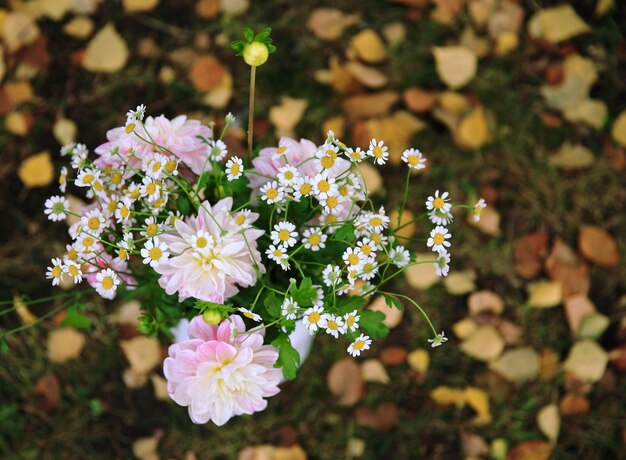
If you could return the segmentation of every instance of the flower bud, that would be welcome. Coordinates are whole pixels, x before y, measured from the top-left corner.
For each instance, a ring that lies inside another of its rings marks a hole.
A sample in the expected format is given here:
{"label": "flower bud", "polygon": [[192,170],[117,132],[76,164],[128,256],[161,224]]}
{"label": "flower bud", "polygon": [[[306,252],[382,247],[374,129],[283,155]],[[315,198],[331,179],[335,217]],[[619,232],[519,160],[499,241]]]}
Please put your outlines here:
{"label": "flower bud", "polygon": [[204,321],[208,324],[212,325],[216,325],[220,323],[222,321],[223,317],[222,313],[219,310],[215,309],[208,309],[203,312],[202,316]]}
{"label": "flower bud", "polygon": [[263,43],[255,41],[246,45],[243,52],[243,56],[245,61],[248,65],[256,67],[261,65],[265,63],[269,56],[269,51],[267,46]]}

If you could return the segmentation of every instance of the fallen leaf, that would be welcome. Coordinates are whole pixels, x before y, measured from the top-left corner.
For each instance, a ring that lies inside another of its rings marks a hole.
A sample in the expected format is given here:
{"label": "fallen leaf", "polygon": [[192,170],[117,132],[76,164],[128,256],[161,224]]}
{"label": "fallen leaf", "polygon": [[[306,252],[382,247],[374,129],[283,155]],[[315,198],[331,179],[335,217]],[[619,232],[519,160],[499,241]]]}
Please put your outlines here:
{"label": "fallen leaf", "polygon": [[403,96],[403,100],[408,109],[414,112],[421,113],[428,112],[433,106],[436,99],[436,95],[416,87],[411,87],[404,91]]}
{"label": "fallen leaf", "polygon": [[307,100],[288,97],[283,97],[280,105],[271,107],[269,113],[269,119],[276,129],[276,137],[285,136],[294,136],[294,129],[295,127],[301,119],[308,105]]}
{"label": "fallen leaf", "polygon": [[479,26],[484,26],[487,22],[487,21],[493,13],[494,8],[494,4],[493,0],[473,0],[468,3],[468,11],[473,21]]}
{"label": "fallen leaf", "polygon": [[219,15],[220,11],[219,4],[219,0],[197,0],[195,8],[196,15],[203,19],[211,19],[215,18]]}
{"label": "fallen leaf", "polygon": [[333,41],[340,38],[344,30],[360,20],[360,16],[357,14],[352,15],[346,14],[339,10],[334,8],[317,8],[311,12],[307,25],[308,29],[311,30],[318,39],[326,41]]}
{"label": "fallen leaf", "polygon": [[318,69],[314,74],[315,80],[323,84],[329,85],[336,91],[342,93],[351,94],[362,91],[363,89],[362,85],[346,70],[346,65],[341,63],[337,56],[331,56],[329,59],[329,69]]}
{"label": "fallen leaf", "polygon": [[383,43],[378,34],[373,29],[365,29],[354,36],[350,43],[350,47],[355,50],[359,58],[368,63],[378,63],[385,60],[387,57],[387,53]]}
{"label": "fallen leaf", "polygon": [[540,369],[540,359],[538,354],[532,347],[523,347],[509,350],[508,350],[499,358],[495,361],[491,363],[489,367],[503,377],[508,380],[515,383],[521,383],[534,380],[538,377]]}
{"label": "fallen leaf", "polygon": [[550,164],[565,170],[571,170],[584,169],[592,166],[595,162],[595,158],[592,152],[584,146],[579,144],[572,144],[566,140],[555,154],[551,155],[549,159]]}
{"label": "fallen leaf", "polygon": [[517,49],[519,45],[519,39],[516,33],[509,32],[504,32],[498,35],[495,49],[496,55],[503,56]]}
{"label": "fallen leaf", "polygon": [[559,404],[559,409],[561,414],[565,416],[569,415],[573,415],[584,414],[588,412],[590,408],[590,404],[588,399],[581,395],[574,393],[570,392],[565,395],[561,400]]}
{"label": "fallen leaf", "polygon": [[69,119],[61,117],[56,120],[53,129],[53,134],[55,138],[61,145],[65,145],[75,141],[77,133],[77,127],[75,122]]}
{"label": "fallen leaf", "polygon": [[345,131],[345,118],[341,115],[337,115],[339,116],[332,117],[324,121],[322,125],[322,136],[327,136],[328,131],[332,130],[335,134],[336,138],[340,139],[344,137]]}
{"label": "fallen leaf", "polygon": [[477,106],[465,117],[461,121],[456,132],[456,137],[460,145],[466,148],[473,149],[478,149],[489,141],[489,132],[484,108],[481,106]]}
{"label": "fallen leaf", "polygon": [[425,374],[429,368],[430,356],[427,350],[419,348],[414,350],[409,353],[407,357],[407,361],[411,369],[412,369],[420,374]]}
{"label": "fallen leaf", "polygon": [[461,433],[461,440],[463,452],[466,458],[481,458],[489,453],[489,447],[485,441],[482,437],[476,434],[472,433],[467,433],[463,431]]}
{"label": "fallen leaf", "polygon": [[18,169],[18,176],[25,186],[31,188],[40,187],[44,187],[50,184],[54,178],[54,172],[50,154],[46,151],[27,157],[20,165]]}
{"label": "fallen leaf", "polygon": [[543,9],[537,12],[529,21],[528,28],[530,35],[534,38],[541,38],[553,43],[558,43],[584,33],[591,31],[590,27],[580,18],[572,6],[567,4],[557,6]]}
{"label": "fallen leaf", "polygon": [[231,74],[228,70],[224,70],[224,76],[218,86],[214,88],[205,95],[202,100],[203,103],[211,107],[218,109],[224,109],[230,101],[233,91],[233,78]]}
{"label": "fallen leaf", "polygon": [[129,53],[126,43],[116,30],[112,24],[107,24],[91,39],[87,45],[82,63],[82,66],[87,70],[94,72],[117,73],[125,67]]}
{"label": "fallen leaf", "polygon": [[247,447],[240,451],[237,457],[238,460],[307,460],[307,455],[301,446],[296,445],[285,447],[279,447],[268,445],[260,445]]}
{"label": "fallen leaf", "polygon": [[383,180],[378,168],[377,168],[366,162],[362,162],[358,167],[361,175],[363,177],[368,193],[374,195],[383,190]]}
{"label": "fallen leaf", "polygon": [[71,20],[63,26],[63,32],[68,35],[74,38],[80,39],[84,39],[91,35],[94,29],[94,23],[89,17],[85,16],[76,16]]}
{"label": "fallen leaf", "polygon": [[544,380],[549,380],[556,376],[559,371],[560,363],[559,359],[559,355],[553,350],[548,348],[544,348],[540,354],[540,369],[539,373],[540,379]]}
{"label": "fallen leaf", "polygon": [[4,19],[3,25],[0,29],[5,47],[9,53],[13,53],[24,46],[32,43],[38,39],[41,33],[39,28],[34,18],[27,14],[20,12],[10,12]]}
{"label": "fallen leaf", "polygon": [[399,365],[405,362],[407,357],[407,352],[404,348],[397,346],[391,346],[393,347],[388,347],[382,350],[380,354],[380,358],[381,362],[387,365]]}
{"label": "fallen leaf", "polygon": [[620,256],[619,249],[615,240],[611,235],[601,228],[596,226],[583,226],[580,230],[578,238],[578,244],[580,252],[585,258],[591,262],[604,267],[614,267],[619,264]]}
{"label": "fallen leaf", "polygon": [[552,250],[545,262],[545,269],[549,277],[554,280],[559,281],[563,287],[563,297],[566,298],[572,295],[580,293],[586,294],[589,292],[590,286],[588,267],[586,263],[580,260],[576,253],[563,242],[560,238],[556,238],[553,244]]}
{"label": "fallen leaf", "polygon": [[564,309],[570,330],[573,334],[577,333],[584,317],[597,311],[590,299],[584,294],[577,294],[570,296],[564,300]]}
{"label": "fallen leaf", "polygon": [[448,25],[452,23],[457,16],[463,9],[465,5],[465,0],[433,0],[435,7],[431,14],[432,19],[437,22]]}
{"label": "fallen leaf", "polygon": [[132,447],[133,455],[137,458],[141,460],[158,460],[159,457],[157,451],[158,445],[160,440],[160,436],[158,434],[153,436],[140,438],[133,442]]}
{"label": "fallen leaf", "polygon": [[345,67],[348,72],[358,81],[368,88],[377,89],[387,85],[389,80],[386,74],[382,71],[374,67],[370,67],[357,62],[348,62]]}
{"label": "fallen leaf", "polygon": [[475,320],[469,317],[457,321],[453,326],[453,332],[459,339],[463,340],[467,338],[473,334],[476,330],[478,326]]}
{"label": "fallen leaf", "polygon": [[357,438],[349,438],[346,449],[347,456],[352,458],[356,458],[361,457],[365,453],[366,445],[365,441],[361,439]]}
{"label": "fallen leaf", "polygon": [[138,336],[128,340],[124,340],[120,341],[120,345],[132,369],[138,373],[148,374],[150,372],[161,363],[161,355],[160,344],[157,340],[143,336]]}
{"label": "fallen leaf", "polygon": [[47,357],[51,362],[61,364],[69,360],[76,358],[80,355],[85,344],[85,335],[69,327],[64,327],[50,331],[47,341]]}
{"label": "fallen leaf", "polygon": [[563,299],[563,288],[561,283],[557,281],[544,281],[546,280],[528,284],[528,290],[530,295],[527,303],[530,307],[537,308],[550,308],[559,305]]}
{"label": "fallen leaf", "polygon": [[194,61],[189,71],[189,78],[196,89],[203,91],[209,91],[219,86],[224,78],[225,71],[221,63],[216,57],[207,55],[197,57]]}
{"label": "fallen leaf", "polygon": [[479,58],[487,56],[491,50],[491,44],[487,37],[478,36],[472,26],[468,24],[464,29],[459,38],[459,45],[470,50]]}
{"label": "fallen leaf", "polygon": [[504,339],[507,345],[516,344],[521,338],[524,332],[522,328],[518,326],[507,320],[502,320],[497,324],[497,329]]}
{"label": "fallen leaf", "polygon": [[476,273],[472,270],[466,270],[462,271],[455,271],[446,276],[443,281],[445,289],[450,294],[460,296],[472,292],[477,289],[475,283]]}
{"label": "fallen leaf", "polygon": [[390,329],[397,327],[401,323],[403,315],[403,311],[395,307],[391,307],[387,305],[384,297],[380,296],[371,302],[368,308],[373,311],[377,311],[382,312],[385,316],[383,323]]}
{"label": "fallen leaf", "polygon": [[613,138],[617,143],[623,147],[626,147],[626,110],[621,113],[614,122],[611,130],[611,134]]}
{"label": "fallen leaf", "polygon": [[45,0],[33,0],[28,5],[28,11],[36,17],[43,16],[51,19],[58,22],[66,14],[70,11],[73,1],[71,0],[56,0],[52,2]]}
{"label": "fallen leaf", "polygon": [[[389,214],[390,224],[390,228],[394,230],[394,236],[399,239],[402,240],[411,238],[415,233],[416,229],[415,217],[413,213],[405,208],[400,219],[397,209],[393,209]],[[396,228],[400,228],[401,229],[396,231]]]}
{"label": "fallen leaf", "polygon": [[389,113],[392,106],[401,98],[398,93],[391,91],[386,91],[371,94],[354,96],[347,98],[343,103],[343,110],[347,116],[348,120],[352,122],[359,119],[377,117],[385,115]]}
{"label": "fallen leaf", "polygon": [[454,405],[460,408],[465,405],[465,394],[463,390],[449,387],[445,386],[439,386],[431,391],[430,396],[435,404],[445,406]]}
{"label": "fallen leaf", "polygon": [[448,47],[434,47],[433,52],[439,77],[449,88],[456,89],[465,85],[474,78],[477,70],[477,57],[475,53],[465,47],[457,46],[450,46]]}
{"label": "fallen leaf", "polygon": [[388,43],[391,47],[395,47],[402,43],[406,40],[406,27],[402,22],[398,21],[385,25],[382,32],[384,37]]}
{"label": "fallen leaf", "polygon": [[464,397],[466,402],[476,413],[476,415],[472,421],[473,424],[478,425],[483,425],[491,423],[492,419],[490,412],[489,398],[487,393],[482,389],[475,387],[467,387],[464,391]]}
{"label": "fallen leaf", "polygon": [[503,339],[494,327],[490,325],[482,325],[459,346],[461,350],[468,355],[478,360],[485,361],[489,361],[497,359],[502,353],[505,345]]}
{"label": "fallen leaf", "polygon": [[469,312],[471,316],[476,316],[486,312],[496,315],[500,315],[504,310],[504,302],[501,297],[492,291],[483,290],[474,292],[469,296],[468,301]]}
{"label": "fallen leaf", "polygon": [[390,382],[389,376],[383,364],[379,360],[375,359],[369,359],[364,361],[361,365],[361,373],[363,381],[368,382],[373,382],[377,383],[386,384]]}
{"label": "fallen leaf", "polygon": [[122,4],[126,12],[129,13],[148,12],[153,10],[158,4],[160,0],[122,0]]}
{"label": "fallen leaf", "polygon": [[514,252],[515,268],[518,274],[525,279],[531,279],[537,276],[541,273],[542,265],[542,260],[546,253],[548,238],[547,232],[537,232],[526,235],[517,242]]}
{"label": "fallen leaf", "polygon": [[354,359],[348,357],[337,361],[333,365],[330,369],[327,375],[327,384],[330,391],[336,397],[338,405],[347,406],[351,406],[360,400],[363,394],[363,383],[359,366]]}
{"label": "fallen leaf", "polygon": [[366,121],[367,145],[372,138],[384,141],[389,149],[389,161],[394,165],[400,165],[402,153],[411,146],[412,140],[414,134],[425,129],[426,124],[407,111],[397,111],[389,116],[371,119]]}
{"label": "fallen leaf", "polygon": [[445,91],[438,95],[437,101],[441,108],[448,112],[455,114],[460,114],[465,111],[469,106],[469,102],[467,98],[461,94],[453,91]]}
{"label": "fallen leaf", "polygon": [[564,369],[571,372],[580,380],[584,382],[597,382],[602,378],[608,361],[608,355],[606,351],[599,346],[596,342],[589,340],[582,340],[575,343],[563,365]]}
{"label": "fallen leaf", "polygon": [[599,339],[608,327],[610,323],[610,319],[601,313],[596,312],[589,314],[582,319],[577,335],[580,338],[586,338],[594,340]]}
{"label": "fallen leaf", "polygon": [[[408,284],[412,287],[421,290],[425,290],[440,281],[441,277],[437,276],[434,264],[426,263],[420,263],[409,267],[405,272],[405,278]],[[416,253],[416,261],[435,260],[435,255],[432,253]]]}
{"label": "fallen leaf", "polygon": [[157,374],[153,373],[150,377],[153,386],[155,398],[162,401],[169,401],[170,399],[167,386],[167,382],[164,378]]}
{"label": "fallen leaf", "polygon": [[61,401],[61,387],[58,379],[53,373],[46,373],[39,378],[35,386],[36,406],[41,410],[47,413],[53,412],[59,405]]}
{"label": "fallen leaf", "polygon": [[29,114],[22,112],[17,112],[13,111],[8,114],[5,119],[5,128],[13,134],[21,136],[26,136],[30,130],[33,122],[32,118]]}
{"label": "fallen leaf", "polygon": [[139,389],[145,387],[148,381],[148,374],[143,372],[139,372],[130,367],[127,368],[122,371],[122,380],[125,386],[130,389]]}
{"label": "fallen leaf", "polygon": [[500,223],[501,217],[497,210],[492,205],[482,210],[479,221],[477,223],[474,219],[473,213],[467,213],[467,222],[471,225],[477,228],[484,233],[493,236],[499,236],[501,231],[500,228]]}
{"label": "fallen leaf", "polygon": [[489,16],[487,29],[491,38],[497,40],[503,34],[509,33],[517,36],[523,23],[525,13],[522,6],[512,1],[500,1],[495,10]]}
{"label": "fallen leaf", "polygon": [[7,82],[0,90],[0,97],[5,99],[2,103],[2,109],[0,109],[0,113],[6,113],[24,103],[31,101],[35,95],[31,84],[27,81],[17,81],[15,82]]}
{"label": "fallen leaf", "polygon": [[517,444],[508,451],[506,456],[506,460],[549,460],[552,452],[552,447],[550,443],[542,441],[525,441]]}
{"label": "fallen leaf", "polygon": [[388,432],[398,423],[400,416],[397,406],[394,403],[386,402],[381,404],[374,409],[373,410],[366,407],[358,407],[355,412],[356,423],[361,426],[381,432]]}
{"label": "fallen leaf", "polygon": [[219,0],[220,9],[225,15],[234,16],[239,16],[245,14],[248,10],[250,6],[250,0]]}

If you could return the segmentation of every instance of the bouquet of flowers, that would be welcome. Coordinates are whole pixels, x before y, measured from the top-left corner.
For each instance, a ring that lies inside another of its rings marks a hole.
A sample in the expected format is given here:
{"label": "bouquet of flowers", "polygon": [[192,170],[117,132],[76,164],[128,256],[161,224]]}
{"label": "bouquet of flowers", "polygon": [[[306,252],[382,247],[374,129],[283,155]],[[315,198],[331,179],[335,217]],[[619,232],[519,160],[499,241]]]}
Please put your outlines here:
{"label": "bouquet of flowers", "polygon": [[[414,264],[434,264],[440,277],[448,274],[452,202],[447,193],[436,193],[427,199],[424,216],[434,224],[426,243],[434,251],[430,260],[416,260],[396,232],[402,228],[400,223],[414,173],[426,166],[421,151],[409,148],[401,155],[407,169],[405,190],[395,230],[384,207],[373,203],[358,164],[366,160],[384,166],[389,154],[386,144],[373,138],[367,150],[347,146],[330,132],[321,146],[307,139],[280,138],[277,146],[265,147],[249,158],[230,156],[222,137],[236,119],[227,114],[221,129],[181,115],[172,119],[146,116],[144,105],[128,112],[125,125],[110,130],[92,159],[85,144],[65,145],[60,152],[71,160],[71,168],[62,168],[59,189],[64,194],[68,183],[83,189],[90,203],[75,214],[62,194],[47,199],[45,212],[52,221],[75,220],[68,230],[72,240],[63,255],[52,260],[46,275],[56,286],[65,276],[77,284],[86,281],[102,298],[113,299],[117,294],[141,300],[140,331],[148,335],[171,334],[172,327],[187,319],[187,337],[171,345],[163,366],[171,399],[188,408],[192,422],[223,424],[235,415],[250,414],[265,409],[268,397],[278,394],[281,380],[295,378],[300,358],[290,335],[298,325],[311,334],[328,334],[345,344],[348,353],[356,357],[370,348],[371,342],[388,334],[384,314],[365,308],[367,298],[373,294],[383,295],[390,306],[414,305],[424,315],[433,332],[432,347],[446,342],[445,334],[436,331],[423,309],[409,296],[384,290],[388,282]],[[273,49],[268,30],[256,36],[247,30],[246,41],[234,44],[254,71]],[[472,208],[477,219],[484,204],[483,199]]]}

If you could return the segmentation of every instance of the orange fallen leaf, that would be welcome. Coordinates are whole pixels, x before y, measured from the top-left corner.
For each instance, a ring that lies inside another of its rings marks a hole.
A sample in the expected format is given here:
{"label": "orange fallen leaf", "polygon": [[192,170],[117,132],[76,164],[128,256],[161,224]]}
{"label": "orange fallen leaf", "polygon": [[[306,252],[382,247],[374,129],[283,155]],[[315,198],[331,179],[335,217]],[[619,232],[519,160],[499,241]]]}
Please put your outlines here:
{"label": "orange fallen leaf", "polygon": [[196,89],[203,91],[209,91],[219,86],[225,74],[224,68],[216,57],[207,55],[203,55],[195,59],[189,71],[189,78]]}
{"label": "orange fallen leaf", "polygon": [[361,426],[381,432],[388,432],[397,424],[400,419],[399,411],[396,405],[390,402],[380,404],[373,410],[366,407],[358,407],[355,412],[356,423]]}
{"label": "orange fallen leaf", "polygon": [[531,279],[537,276],[541,273],[542,265],[542,260],[546,252],[548,240],[548,235],[544,232],[536,232],[524,236],[517,243],[514,250],[515,268],[518,274],[525,279]]}
{"label": "orange fallen leaf", "polygon": [[407,352],[405,348],[397,346],[391,346],[393,347],[388,347],[382,350],[380,354],[380,359],[384,364],[393,366],[394,365],[399,365],[405,362],[407,357]]}
{"label": "orange fallen leaf", "polygon": [[403,99],[405,104],[409,110],[419,113],[428,112],[434,105],[436,98],[435,94],[415,87],[410,87],[403,94]]}
{"label": "orange fallen leaf", "polygon": [[344,406],[351,406],[360,400],[363,394],[363,383],[359,366],[354,359],[348,357],[335,362],[327,374],[327,384],[330,391],[337,399],[338,404]]}
{"label": "orange fallen leaf", "polygon": [[41,410],[47,413],[53,412],[59,405],[61,400],[61,387],[58,379],[53,373],[46,373],[38,379],[35,388],[36,406]]}
{"label": "orange fallen leaf", "polygon": [[378,63],[385,60],[387,57],[387,52],[381,39],[375,31],[371,29],[365,29],[353,37],[350,43],[351,48],[355,50],[360,59],[368,63]]}
{"label": "orange fallen leaf", "polygon": [[525,441],[516,445],[507,452],[506,460],[549,460],[552,451],[552,447],[550,443],[542,441]]}
{"label": "orange fallen leaf", "polygon": [[212,19],[218,16],[220,11],[219,6],[219,0],[199,0],[196,4],[195,10],[197,15],[201,18],[206,19]]}
{"label": "orange fallen leaf", "polygon": [[561,414],[566,416],[569,415],[574,415],[583,414],[588,412],[590,408],[590,403],[588,399],[583,396],[570,392],[563,397],[559,403],[559,409]]}
{"label": "orange fallen leaf", "polygon": [[69,360],[77,358],[80,355],[85,344],[85,335],[70,327],[63,327],[50,332],[47,341],[47,355],[49,360],[54,363],[64,363]]}
{"label": "orange fallen leaf", "polygon": [[54,172],[50,154],[46,151],[27,157],[20,165],[18,169],[18,176],[25,186],[30,188],[39,187],[44,187],[50,184],[54,178]]}
{"label": "orange fallen leaf", "polygon": [[343,103],[343,109],[350,121],[381,116],[388,114],[395,103],[399,101],[400,97],[398,93],[391,91],[385,91],[372,94],[353,96],[346,99]]}
{"label": "orange fallen leaf", "polygon": [[590,287],[589,270],[587,264],[581,260],[575,252],[563,242],[560,238],[556,238],[551,251],[545,262],[545,269],[549,277],[553,280],[559,281],[563,287],[563,297],[566,298],[572,295],[581,293],[588,294]]}
{"label": "orange fallen leaf", "polygon": [[313,32],[318,39],[326,41],[333,41],[339,39],[343,33],[345,29],[356,23],[361,17],[357,14],[351,15],[334,8],[326,8],[322,7],[312,11],[307,22],[307,28]]}
{"label": "orange fallen leaf", "polygon": [[578,238],[578,243],[581,254],[588,260],[598,265],[605,267],[614,267],[619,264],[620,256],[619,249],[615,240],[607,231],[595,226],[583,226],[580,230]]}

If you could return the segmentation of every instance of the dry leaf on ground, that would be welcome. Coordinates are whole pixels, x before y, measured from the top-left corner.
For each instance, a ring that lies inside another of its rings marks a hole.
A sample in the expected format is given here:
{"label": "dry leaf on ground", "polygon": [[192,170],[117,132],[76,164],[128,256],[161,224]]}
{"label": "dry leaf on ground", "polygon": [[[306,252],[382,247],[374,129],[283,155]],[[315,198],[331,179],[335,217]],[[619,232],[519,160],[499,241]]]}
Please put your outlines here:
{"label": "dry leaf on ground", "polygon": [[368,359],[363,362],[361,366],[361,374],[364,382],[373,382],[377,383],[386,384],[390,382],[390,378],[383,364],[379,360],[375,359]]}
{"label": "dry leaf on ground", "polygon": [[61,387],[58,379],[53,373],[46,373],[38,379],[34,390],[36,401],[36,406],[43,411],[49,413],[55,410],[59,405],[61,401]]}
{"label": "dry leaf on ground", "polygon": [[121,0],[125,11],[129,13],[143,12],[147,12],[153,10],[159,4],[159,0]]}
{"label": "dry leaf on ground", "polygon": [[578,238],[578,245],[581,253],[585,258],[591,262],[604,267],[616,267],[619,263],[620,255],[616,240],[607,232],[601,228],[594,226],[583,226],[580,230]]}
{"label": "dry leaf on ground", "polygon": [[391,329],[395,328],[401,323],[403,314],[403,310],[393,307],[388,306],[384,297],[380,296],[373,300],[368,307],[369,310],[382,312],[385,316],[385,319],[383,321],[384,324]]}
{"label": "dry leaf on ground", "polygon": [[549,277],[553,280],[561,282],[563,289],[563,297],[566,298],[572,295],[580,293],[587,294],[590,288],[590,283],[588,266],[585,262],[581,261],[577,254],[563,242],[560,238],[556,238],[551,251],[545,262],[545,269]]}
{"label": "dry leaf on ground", "polygon": [[572,6],[568,4],[564,4],[555,7],[543,9],[539,11],[529,20],[528,29],[531,36],[535,38],[542,38],[554,43],[558,43],[583,33],[589,32],[591,29],[578,15]]}
{"label": "dry leaf on ground", "polygon": [[351,406],[360,400],[363,394],[363,383],[360,368],[354,359],[348,357],[335,362],[327,374],[327,384],[331,392],[337,399],[338,404],[344,406]]}
{"label": "dry leaf on ground", "polygon": [[550,441],[555,442],[558,437],[560,429],[560,416],[558,406],[555,404],[549,404],[540,409],[537,415],[537,424],[542,432]]}
{"label": "dry leaf on ground", "polygon": [[378,193],[383,190],[383,180],[378,168],[377,168],[370,164],[363,161],[358,167],[366,185],[368,193],[374,195]]}
{"label": "dry leaf on ground", "polygon": [[544,232],[536,232],[524,236],[517,243],[514,250],[515,268],[518,274],[525,279],[531,279],[537,276],[541,273],[543,262],[543,257],[545,256],[548,242],[548,235]]}
{"label": "dry leaf on ground", "polygon": [[410,352],[407,357],[407,361],[409,365],[412,369],[420,374],[425,374],[429,368],[430,356],[427,350],[419,348],[421,349],[416,349]]}
{"label": "dry leaf on ground", "polygon": [[74,38],[81,39],[85,39],[92,34],[94,28],[94,24],[92,20],[88,17],[84,16],[76,16],[71,20],[63,26],[63,32],[68,35]]}
{"label": "dry leaf on ground", "polygon": [[460,146],[469,149],[478,149],[489,141],[489,131],[487,119],[484,108],[483,106],[477,106],[466,116],[460,122],[455,133],[455,138]]}
{"label": "dry leaf on ground", "polygon": [[571,296],[564,300],[564,308],[569,327],[573,334],[577,333],[583,320],[586,316],[595,312],[596,308],[586,294],[577,294]]}
{"label": "dry leaf on ground", "polygon": [[564,369],[574,374],[580,381],[593,383],[600,380],[604,373],[608,360],[608,355],[606,351],[599,346],[596,342],[589,340],[583,340],[575,343],[563,365]]}
{"label": "dry leaf on ground", "polygon": [[500,224],[501,218],[499,212],[492,206],[487,206],[487,208],[483,209],[481,213],[480,220],[477,222],[475,221],[472,213],[468,213],[467,218],[467,222],[471,225],[477,228],[484,233],[493,236],[499,236],[501,231],[500,228]]}
{"label": "dry leaf on ground", "polygon": [[161,351],[159,342],[157,340],[143,336],[138,336],[128,340],[124,340],[120,341],[120,345],[131,367],[136,373],[147,374],[161,363]]}
{"label": "dry leaf on ground", "polygon": [[22,161],[18,169],[18,176],[25,186],[32,188],[37,187],[44,187],[50,184],[54,178],[54,169],[49,152],[45,151],[31,156]]}
{"label": "dry leaf on ground", "polygon": [[[476,273],[472,270],[465,270],[463,271],[454,271],[444,278],[444,286],[447,292],[452,295],[463,295],[472,292],[476,289],[475,281],[476,277]],[[432,253],[430,255],[432,258]]]}
{"label": "dry leaf on ground", "polygon": [[528,285],[528,290],[530,295],[527,304],[532,307],[537,308],[550,308],[559,305],[563,299],[563,289],[562,284],[558,281],[537,281],[539,282],[532,283]]}
{"label": "dry leaf on ground", "polygon": [[85,335],[70,327],[63,327],[50,332],[47,341],[47,355],[49,360],[54,363],[64,363],[69,360],[76,358],[80,355],[85,344]]}
{"label": "dry leaf on ground", "polygon": [[550,443],[542,441],[524,441],[513,446],[508,452],[506,456],[506,460],[549,460],[552,452],[552,447]]}
{"label": "dry leaf on ground", "polygon": [[612,127],[611,134],[614,140],[623,147],[626,147],[626,110],[621,113],[614,122]]}
{"label": "dry leaf on ground", "polygon": [[532,347],[524,347],[508,350],[498,359],[490,364],[490,368],[509,381],[516,383],[521,383],[534,380],[538,377],[540,369],[540,361],[538,353]]}
{"label": "dry leaf on ground", "polygon": [[53,134],[55,138],[61,145],[65,145],[75,141],[77,133],[77,126],[75,122],[69,119],[61,117],[56,120],[53,126]]}
{"label": "dry leaf on ground", "polygon": [[397,424],[400,419],[400,415],[397,406],[393,403],[387,402],[381,404],[374,409],[363,407],[357,408],[355,412],[356,423],[361,426],[381,432],[388,432]]}
{"label": "dry leaf on ground", "polygon": [[296,445],[285,447],[282,446],[260,445],[247,447],[239,452],[237,459],[240,460],[307,460],[307,455],[301,446]]}
{"label": "dry leaf on ground", "polygon": [[225,74],[225,69],[216,57],[208,55],[204,55],[195,59],[189,71],[189,78],[196,89],[203,91],[210,91],[216,88],[221,84]]}
{"label": "dry leaf on ground", "polygon": [[343,103],[343,109],[349,121],[353,121],[359,119],[377,117],[387,115],[390,111],[392,106],[399,101],[400,97],[398,93],[391,91],[386,91],[371,94],[354,96],[347,98]]}
{"label": "dry leaf on ground", "polygon": [[573,415],[584,414],[588,412],[590,408],[590,402],[586,397],[570,392],[563,397],[559,403],[559,409],[561,414],[565,416],[569,415]]}
{"label": "dry leaf on ground", "polygon": [[368,63],[378,63],[385,60],[387,57],[387,53],[383,42],[377,33],[371,29],[365,29],[353,37],[350,43],[350,47],[355,51],[359,58]]}
{"label": "dry leaf on ground", "polygon": [[433,52],[435,59],[437,72],[441,80],[451,89],[456,89],[465,85],[474,78],[477,70],[477,58],[475,53],[467,48],[460,46],[450,46],[448,47],[434,47]]}
{"label": "dry leaf on ground", "polygon": [[397,365],[403,364],[406,360],[407,356],[407,352],[405,348],[398,346],[385,347],[380,354],[380,359],[384,364],[392,366]]}
{"label": "dry leaf on ground", "polygon": [[39,38],[41,32],[34,18],[27,14],[20,12],[12,12],[5,16],[1,29],[4,45],[11,54],[24,46],[32,43]]}
{"label": "dry leaf on ground", "polygon": [[294,129],[301,119],[308,105],[308,101],[304,99],[300,99],[288,97],[283,97],[280,105],[277,105],[270,108],[269,115],[269,119],[276,129],[276,137],[285,136],[294,136]]}
{"label": "dry leaf on ground", "polygon": [[123,69],[127,62],[129,53],[127,44],[117,31],[112,24],[107,24],[91,39],[86,48],[82,62],[82,66],[87,70],[94,72],[116,73]]}
{"label": "dry leaf on ground", "polygon": [[561,146],[557,151],[557,152],[549,157],[550,164],[565,170],[575,170],[588,168],[594,165],[595,158],[592,152],[586,147],[580,144],[573,144],[566,140]]}
{"label": "dry leaf on ground", "polygon": [[[425,263],[414,265],[408,268],[405,272],[405,278],[408,284],[412,287],[421,290],[425,290],[440,281],[441,277],[437,276],[434,264]],[[434,260],[434,256],[433,253],[416,253],[416,261],[421,261]]]}
{"label": "dry leaf on ground", "polygon": [[473,292],[468,298],[468,306],[470,315],[475,316],[485,312],[500,315],[504,310],[504,301],[499,295],[491,291],[485,290]]}
{"label": "dry leaf on ground", "polygon": [[345,67],[348,72],[358,81],[368,88],[377,89],[387,85],[389,80],[386,74],[382,70],[364,65],[358,62],[348,62]]}
{"label": "dry leaf on ground", "polygon": [[317,8],[311,12],[307,25],[308,29],[312,31],[318,39],[328,41],[336,40],[342,36],[344,30],[357,22],[361,17],[357,14],[347,14],[335,8]]}
{"label": "dry leaf on ground", "polygon": [[421,113],[428,112],[433,106],[437,97],[434,93],[426,91],[416,87],[411,87],[404,91],[403,96],[404,102],[408,109],[414,112]]}
{"label": "dry leaf on ground", "polygon": [[484,325],[478,327],[475,332],[468,337],[460,346],[461,350],[468,355],[476,359],[483,361],[490,361],[496,359],[501,355],[505,345],[504,340],[494,327],[490,325]]}

